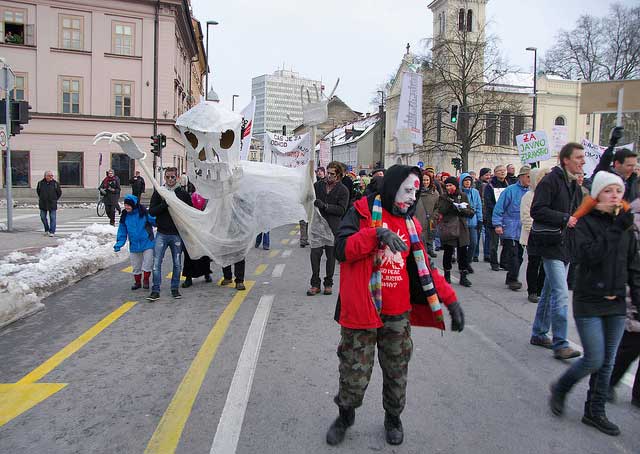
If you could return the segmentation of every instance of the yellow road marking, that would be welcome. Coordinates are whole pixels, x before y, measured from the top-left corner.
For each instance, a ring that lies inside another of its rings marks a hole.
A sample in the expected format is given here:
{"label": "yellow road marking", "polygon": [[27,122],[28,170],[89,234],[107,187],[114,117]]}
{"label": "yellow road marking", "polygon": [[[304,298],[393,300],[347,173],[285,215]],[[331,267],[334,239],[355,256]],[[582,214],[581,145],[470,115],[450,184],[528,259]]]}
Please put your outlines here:
{"label": "yellow road marking", "polygon": [[[173,275],[172,271],[171,273],[170,271],[166,276],[167,279],[171,279]],[[180,277],[180,281],[185,281],[186,279],[187,278],[181,275]]]}
{"label": "yellow road marking", "polygon": [[254,273],[255,276],[261,275],[267,269],[268,265],[266,264],[259,264],[256,269]]}
{"label": "yellow road marking", "polygon": [[153,454],[158,453],[167,454],[175,452],[195,400],[211,363],[216,355],[217,349],[240,306],[255,283],[254,281],[245,281],[247,291],[236,293],[212,328],[189,368],[161,419],[145,450],[145,454]]}
{"label": "yellow road marking", "polygon": [[287,238],[281,240],[281,244],[285,245],[289,243],[289,239]]}
{"label": "yellow road marking", "polygon": [[54,369],[66,359],[76,352],[106,328],[137,304],[137,302],[126,302],[117,309],[105,317],[61,350],[17,382],[17,384],[25,384],[34,383],[41,379]]}
{"label": "yellow road marking", "polygon": [[298,233],[298,231],[294,229],[295,230],[291,230],[289,233],[289,235],[294,236]]}
{"label": "yellow road marking", "polygon": [[127,273],[132,273],[133,271],[133,270],[132,266],[129,266],[121,270],[122,272]]}
{"label": "yellow road marking", "polygon": [[275,250],[271,250],[269,254],[269,257],[272,258],[276,257],[280,252],[280,250],[278,249],[273,249]]}

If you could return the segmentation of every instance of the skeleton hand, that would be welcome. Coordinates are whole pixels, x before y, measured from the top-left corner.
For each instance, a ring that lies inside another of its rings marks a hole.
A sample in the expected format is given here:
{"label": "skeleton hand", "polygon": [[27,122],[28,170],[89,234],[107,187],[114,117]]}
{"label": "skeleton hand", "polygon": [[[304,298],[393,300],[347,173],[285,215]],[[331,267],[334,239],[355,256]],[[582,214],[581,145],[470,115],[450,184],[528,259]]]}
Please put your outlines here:
{"label": "skeleton hand", "polygon": [[139,148],[128,133],[125,132],[121,133],[101,132],[94,137],[94,145],[103,140],[107,140],[111,143],[115,143],[119,145],[122,150],[132,159],[143,159],[146,155]]}

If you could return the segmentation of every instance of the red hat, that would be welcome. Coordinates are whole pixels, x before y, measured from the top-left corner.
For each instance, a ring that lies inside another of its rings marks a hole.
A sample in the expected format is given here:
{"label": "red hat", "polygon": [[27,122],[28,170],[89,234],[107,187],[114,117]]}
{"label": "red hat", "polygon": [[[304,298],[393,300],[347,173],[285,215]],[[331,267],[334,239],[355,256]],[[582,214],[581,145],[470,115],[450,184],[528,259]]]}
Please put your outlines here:
{"label": "red hat", "polygon": [[450,177],[451,175],[450,173],[446,172],[442,172],[441,175],[443,177]]}

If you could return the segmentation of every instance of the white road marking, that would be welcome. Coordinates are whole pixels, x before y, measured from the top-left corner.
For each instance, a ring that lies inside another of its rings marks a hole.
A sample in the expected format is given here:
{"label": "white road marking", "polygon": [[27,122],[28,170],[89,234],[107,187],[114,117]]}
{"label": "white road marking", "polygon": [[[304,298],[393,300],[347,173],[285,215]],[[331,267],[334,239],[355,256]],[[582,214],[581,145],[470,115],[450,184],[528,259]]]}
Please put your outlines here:
{"label": "white road marking", "polygon": [[272,277],[277,278],[282,277],[284,271],[285,265],[286,264],[276,264],[272,272]]}
{"label": "white road marking", "polygon": [[229,390],[225,404],[216,431],[211,448],[210,454],[231,454],[236,452],[237,447],[248,402],[266,325],[275,295],[263,295],[259,302],[247,334]]}
{"label": "white road marking", "polygon": [[[35,213],[37,214],[27,214],[23,215],[13,216],[12,219],[14,221],[31,218],[34,217],[38,217],[40,216],[39,213]],[[6,222],[6,219],[1,217],[0,222]]]}
{"label": "white road marking", "polygon": [[292,250],[290,249],[288,249],[284,251],[283,250],[282,257],[288,257],[292,254]]}

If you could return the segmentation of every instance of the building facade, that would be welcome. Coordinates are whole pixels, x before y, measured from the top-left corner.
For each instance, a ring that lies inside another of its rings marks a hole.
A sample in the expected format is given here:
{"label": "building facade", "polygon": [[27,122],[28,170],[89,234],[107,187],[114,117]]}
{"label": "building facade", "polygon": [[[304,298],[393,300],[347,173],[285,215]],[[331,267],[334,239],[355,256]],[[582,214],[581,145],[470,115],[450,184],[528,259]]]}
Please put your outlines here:
{"label": "building facade", "polygon": [[261,139],[265,132],[282,132],[282,127],[286,126],[287,132],[291,132],[302,123],[302,112],[301,89],[306,97],[308,91],[312,101],[316,100],[316,93],[321,96],[322,86],[321,81],[303,78],[296,72],[285,70],[277,70],[272,74],[265,74],[252,79],[252,97],[256,98],[253,136]]}
{"label": "building facade", "polygon": [[[183,170],[185,163],[185,148],[174,125],[175,119],[199,100],[202,94],[202,83],[194,84],[194,79],[201,79],[206,63],[194,64],[205,58],[201,40],[195,33],[189,2],[185,0],[140,1],[108,0],[45,0],[36,2],[0,0],[1,35],[0,54],[17,76],[13,98],[27,100],[31,106],[31,120],[20,135],[11,138],[13,177],[16,197],[20,198],[20,189],[34,188],[46,170],[52,170],[63,188],[76,188],[78,194],[97,187],[107,168],[113,168],[124,186],[135,171],[135,164],[114,144],[102,143],[92,146],[92,137],[101,131],[128,132],[147,155],[148,166],[152,167],[150,144],[155,124],[158,133],[166,134],[167,146],[163,153],[162,166],[175,165]],[[154,83],[157,60],[157,88]],[[158,29],[156,44],[156,21]]]}

